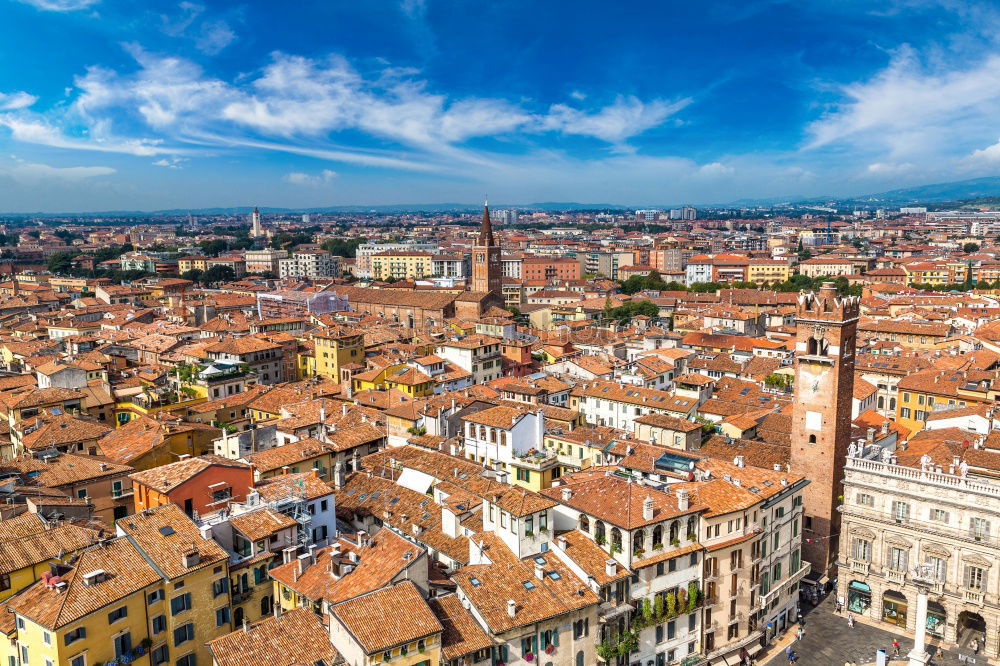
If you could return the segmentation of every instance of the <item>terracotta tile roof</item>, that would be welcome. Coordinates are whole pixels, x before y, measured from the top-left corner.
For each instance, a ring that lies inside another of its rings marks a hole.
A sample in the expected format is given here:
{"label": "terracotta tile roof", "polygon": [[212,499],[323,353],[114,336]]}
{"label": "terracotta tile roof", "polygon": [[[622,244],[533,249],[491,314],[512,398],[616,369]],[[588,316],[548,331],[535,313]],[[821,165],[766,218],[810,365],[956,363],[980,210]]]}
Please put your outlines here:
{"label": "terracotta tile roof", "polygon": [[[143,557],[129,540],[120,538],[106,542],[103,546],[83,551],[73,570],[60,578],[67,584],[63,591],[47,587],[42,580],[37,582],[12,599],[9,604],[10,609],[51,630],[56,630],[113,603],[121,601],[160,580],[161,576]],[[89,586],[83,584],[83,575],[96,570],[104,570],[105,580]]]}
{"label": "terracotta tile roof", "polygon": [[443,626],[442,641],[442,653],[446,660],[455,660],[478,651],[491,648],[494,644],[492,640],[482,629],[468,610],[464,608],[458,596],[453,594],[427,600],[428,604]]}
{"label": "terracotta tile roof", "polygon": [[[676,496],[671,493],[633,483],[627,479],[611,474],[582,477],[571,474],[561,478],[563,485],[542,490],[541,494],[569,507],[624,529],[632,529],[686,515],[699,513],[707,508],[704,504],[690,502],[687,510],[679,510]],[[654,506],[652,519],[643,518],[643,503],[648,498],[652,498]],[[563,498],[567,488],[571,493],[568,499]]]}
{"label": "terracotta tile roof", "polygon": [[230,517],[230,525],[251,541],[257,541],[265,538],[281,530],[296,526],[297,522],[291,517],[267,507],[263,507],[256,510]]}
{"label": "terracotta tile roof", "polygon": [[[338,516],[348,519],[372,516],[412,536],[421,543],[460,563],[468,561],[468,539],[463,536],[452,537],[444,533],[441,526],[442,516],[441,507],[423,494],[398,485],[394,481],[377,476],[355,472],[348,476],[343,488],[336,492],[336,505]],[[419,528],[419,533],[415,533],[414,524]]]}
{"label": "terracotta tile roof", "polygon": [[73,454],[61,454],[55,457],[49,457],[47,462],[27,454],[0,463],[0,473],[15,472],[24,476],[32,473],[31,484],[52,487],[57,487],[100,478],[123,475],[133,471],[132,467],[116,464],[99,457]]}
{"label": "terracotta tile roof", "polygon": [[249,470],[251,465],[212,454],[208,454],[187,459],[135,473],[129,476],[134,481],[142,484],[154,490],[165,493],[178,487],[208,469],[216,466],[245,469]]}
{"label": "terracotta tile roof", "polygon": [[790,448],[787,446],[743,439],[737,439],[729,441],[725,437],[716,435],[709,438],[698,451],[707,456],[723,460],[732,460],[735,456],[743,455],[746,464],[771,470],[776,463],[783,468],[790,462]]}
{"label": "terracotta tile roof", "polygon": [[609,575],[607,569],[608,553],[604,550],[590,537],[578,530],[571,530],[557,535],[557,539],[565,539],[566,543],[564,553],[586,573],[594,578],[598,585],[603,586],[616,581],[630,577],[632,573],[628,568],[615,562],[615,575]]}
{"label": "terracotta tile roof", "polygon": [[245,336],[237,338],[226,338],[221,341],[206,347],[205,351],[209,353],[223,353],[235,355],[242,355],[256,352],[280,349],[282,346],[276,343],[267,341],[255,336]]}
{"label": "terracotta tile roof", "polygon": [[394,448],[369,455],[362,459],[362,467],[377,474],[385,473],[388,479],[397,479],[401,469],[410,468],[419,470],[442,482],[446,482],[466,492],[495,504],[501,509],[518,516],[524,516],[556,506],[556,502],[542,495],[520,487],[512,486],[481,475],[484,468],[467,460],[436,451],[407,446]]}
{"label": "terracotta tile roof", "polygon": [[279,617],[269,616],[245,629],[240,628],[233,632],[208,642],[207,646],[217,666],[288,666],[292,664],[303,664],[311,666],[321,663],[331,666],[340,662],[340,655],[330,641],[329,633],[320,617],[309,609],[297,608],[284,612]]}
{"label": "terracotta tile roof", "polygon": [[72,524],[63,524],[49,529],[43,528],[39,531],[0,540],[0,573],[7,574],[60,557],[60,554],[68,554],[85,548],[96,541],[100,530]]}
{"label": "terracotta tile roof", "polygon": [[[422,569],[427,567],[426,559],[420,560],[425,550],[386,528],[369,538],[368,545],[360,545],[346,538],[339,538],[336,543],[340,551],[334,556],[334,545],[317,550],[315,563],[309,563],[301,573],[294,573],[300,563],[293,561],[279,566],[269,571],[272,578],[313,601],[326,600],[330,603],[337,603],[378,590],[405,576],[405,570],[413,566]],[[341,574],[343,565],[354,566],[349,573]]]}
{"label": "terracotta tile roof", "polygon": [[[462,567],[452,577],[495,635],[514,628],[548,620],[599,603],[597,595],[582,581],[553,553],[540,554],[519,561],[495,534],[481,533],[474,536],[475,543],[483,545],[485,558],[491,563]],[[543,575],[540,580],[535,574],[535,564],[541,565]],[[513,601],[515,609],[513,617],[508,613],[508,601]]]}
{"label": "terracotta tile roof", "polygon": [[[121,532],[142,551],[143,555],[169,580],[204,567],[211,566],[228,559],[227,553],[213,541],[202,537],[196,524],[175,504],[166,504],[119,520],[116,525]],[[197,550],[198,556],[191,567],[185,567],[181,554],[190,549]]]}
{"label": "terracotta tile roof", "polygon": [[443,627],[422,597],[412,580],[403,582],[332,606],[330,610],[332,617],[331,621],[340,621],[368,655],[373,655],[393,647],[405,644],[440,633]]}
{"label": "terracotta tile roof", "polygon": [[285,474],[270,478],[257,481],[255,488],[265,501],[271,502],[286,498],[304,496],[308,501],[332,494],[333,490],[329,485],[312,472],[308,471],[296,474]]}
{"label": "terracotta tile roof", "polygon": [[665,414],[651,413],[634,419],[633,422],[652,426],[687,433],[698,429],[702,426],[699,423]]}
{"label": "terracotta tile roof", "polygon": [[98,443],[103,454],[114,461],[125,464],[153,450],[164,442],[167,435],[196,430],[205,430],[221,433],[220,429],[204,424],[189,422],[167,422],[145,416],[138,416],[119,428],[108,433]]}

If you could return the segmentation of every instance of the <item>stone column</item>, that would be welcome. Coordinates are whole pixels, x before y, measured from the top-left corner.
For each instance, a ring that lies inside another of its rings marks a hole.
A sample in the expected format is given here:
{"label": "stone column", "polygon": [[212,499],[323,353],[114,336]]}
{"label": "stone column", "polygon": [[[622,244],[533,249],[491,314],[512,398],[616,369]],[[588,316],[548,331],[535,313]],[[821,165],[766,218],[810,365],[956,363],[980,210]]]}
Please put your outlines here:
{"label": "stone column", "polygon": [[913,649],[908,656],[909,659],[908,666],[925,666],[929,660],[930,656],[925,650],[926,640],[926,630],[929,589],[927,585],[918,581],[916,584],[917,594],[917,607],[915,621],[915,641]]}

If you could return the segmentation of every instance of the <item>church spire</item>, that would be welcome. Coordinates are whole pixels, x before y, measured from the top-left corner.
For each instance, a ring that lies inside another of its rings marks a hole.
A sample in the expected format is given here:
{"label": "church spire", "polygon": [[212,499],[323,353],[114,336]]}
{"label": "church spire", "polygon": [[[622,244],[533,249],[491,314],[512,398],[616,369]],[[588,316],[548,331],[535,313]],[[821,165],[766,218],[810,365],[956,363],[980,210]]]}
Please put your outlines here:
{"label": "church spire", "polygon": [[495,245],[490,215],[488,205],[488,200],[484,204],[483,216],[478,244],[480,246],[488,247]]}

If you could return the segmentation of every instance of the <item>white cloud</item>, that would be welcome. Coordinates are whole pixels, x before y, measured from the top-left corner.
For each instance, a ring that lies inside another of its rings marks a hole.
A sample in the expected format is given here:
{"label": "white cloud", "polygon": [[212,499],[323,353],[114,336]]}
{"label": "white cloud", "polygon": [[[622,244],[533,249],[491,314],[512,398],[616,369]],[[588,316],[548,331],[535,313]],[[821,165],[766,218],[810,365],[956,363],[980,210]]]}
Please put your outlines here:
{"label": "white cloud", "polygon": [[9,114],[0,114],[0,126],[6,126],[14,139],[23,142],[59,148],[101,152],[122,153],[140,156],[149,156],[166,153],[183,152],[176,149],[163,146],[161,140],[137,139],[111,139],[99,137],[88,139],[68,137],[57,128],[42,121],[26,119]]}
{"label": "white cloud", "polygon": [[10,93],[0,93],[0,110],[6,111],[27,108],[33,105],[39,98],[24,91]]}
{"label": "white cloud", "polygon": [[225,20],[215,20],[204,24],[195,40],[196,47],[201,51],[209,55],[216,55],[236,40],[237,35]]}
{"label": "white cloud", "polygon": [[1000,101],[1000,55],[991,55],[970,66],[950,67],[955,61],[926,65],[914,50],[904,46],[894,54],[889,65],[869,80],[839,87],[843,101],[807,127],[810,138],[807,149],[847,144],[871,152],[881,151],[895,161],[902,157],[939,155],[987,136],[995,136],[997,129],[995,108]]}
{"label": "white cloud", "polygon": [[1000,138],[997,142],[984,148],[974,150],[966,159],[966,163],[994,164],[1000,161]]}
{"label": "white cloud", "polygon": [[46,164],[36,163],[19,163],[12,166],[6,167],[0,166],[0,173],[8,176],[17,182],[23,184],[34,184],[47,181],[78,182],[98,177],[111,175],[116,173],[116,169],[109,167],[95,166],[55,167]]}
{"label": "white cloud", "polygon": [[[635,97],[618,97],[609,106],[588,109],[558,104],[543,110],[526,109],[528,102],[472,97],[455,99],[431,91],[417,71],[387,65],[372,74],[362,74],[346,59],[336,55],[315,59],[275,52],[264,69],[231,82],[208,76],[198,64],[177,56],[150,53],[135,43],[124,45],[138,65],[131,73],[93,65],[75,79],[76,95],[68,106],[43,113],[0,114],[0,124],[8,126],[16,140],[72,149],[122,152],[139,155],[182,155],[228,148],[261,148],[356,164],[466,176],[470,167],[493,168],[504,159],[502,154],[466,146],[472,138],[508,136],[533,141],[533,135],[551,132],[595,137],[620,152],[629,139],[657,125],[689,104],[691,99],[643,101]],[[204,11],[200,4],[184,3],[181,17],[164,21],[165,31],[189,33]],[[379,139],[386,147],[379,149],[335,144],[337,133],[351,131]],[[156,138],[135,137],[145,132]]]}
{"label": "white cloud", "polygon": [[182,169],[181,163],[187,160],[185,158],[175,156],[164,158],[152,162],[153,165],[172,169]]}
{"label": "white cloud", "polygon": [[568,134],[592,136],[612,144],[619,144],[656,126],[691,103],[691,99],[687,98],[672,102],[657,100],[645,103],[633,96],[618,96],[614,103],[595,112],[589,113],[561,104],[553,105],[550,109],[548,116],[542,119],[542,127]]}
{"label": "white cloud", "polygon": [[180,12],[176,17],[165,14],[160,15],[164,33],[173,37],[191,39],[194,43],[196,48],[207,55],[216,55],[237,39],[237,35],[228,23],[221,19],[204,19],[205,6],[194,2],[184,1],[177,6]]}
{"label": "white cloud", "polygon": [[883,176],[898,175],[907,173],[912,171],[916,168],[914,164],[908,162],[898,163],[875,162],[868,165],[865,170],[868,174]]}
{"label": "white cloud", "polygon": [[697,171],[698,176],[709,178],[720,178],[732,176],[735,172],[735,168],[717,161],[702,165]]}
{"label": "white cloud", "polygon": [[74,11],[88,8],[100,1],[98,0],[19,0],[24,3],[32,5],[39,9],[49,11],[63,12]]}
{"label": "white cloud", "polygon": [[316,187],[328,184],[337,178],[338,174],[332,170],[324,169],[317,176],[302,172],[292,172],[285,175],[284,180],[289,183],[295,185]]}

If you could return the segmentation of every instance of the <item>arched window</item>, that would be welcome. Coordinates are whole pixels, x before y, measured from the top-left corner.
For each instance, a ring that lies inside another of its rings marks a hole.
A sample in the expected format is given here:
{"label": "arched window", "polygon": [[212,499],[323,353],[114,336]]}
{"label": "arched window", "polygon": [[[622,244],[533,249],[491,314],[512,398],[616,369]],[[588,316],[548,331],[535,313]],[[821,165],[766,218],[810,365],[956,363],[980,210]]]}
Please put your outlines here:
{"label": "arched window", "polygon": [[877,405],[878,409],[884,409],[885,405],[885,401],[884,396],[879,396],[877,401]]}
{"label": "arched window", "polygon": [[242,625],[244,618],[244,612],[242,607],[237,607],[233,615],[233,620],[235,625]]}
{"label": "arched window", "polygon": [[585,657],[584,652],[581,650],[577,652],[576,659],[576,666],[584,666],[585,662]]}
{"label": "arched window", "polygon": [[679,521],[674,520],[670,525],[669,530],[669,540],[672,545],[679,540],[679,533],[680,525]]}
{"label": "arched window", "polygon": [[808,342],[808,355],[814,356],[819,354],[819,345],[818,341],[814,338],[810,338]]}
{"label": "arched window", "polygon": [[584,532],[589,533],[590,529],[589,520],[585,514],[581,514],[579,520],[579,529]]}
{"label": "arched window", "polygon": [[696,520],[694,516],[690,516],[687,521],[687,533],[692,541],[697,540]]}
{"label": "arched window", "polygon": [[499,442],[502,445],[506,445],[507,443],[506,431],[500,431],[500,435]]}
{"label": "arched window", "polygon": [[817,440],[815,435],[809,435],[809,440],[808,440],[810,444],[815,444]]}
{"label": "arched window", "polygon": [[654,527],[652,534],[652,543],[653,547],[662,546],[663,538],[663,529],[661,525],[658,525]]}
{"label": "arched window", "polygon": [[890,411],[894,411],[896,408],[896,400],[895,396],[890,398],[889,407]]}
{"label": "arched window", "polygon": [[497,429],[495,428],[490,428],[490,442],[492,443],[496,443],[497,441]]}
{"label": "arched window", "polygon": [[595,525],[595,540],[599,543],[604,543],[606,539],[605,525],[602,521],[598,521]]}
{"label": "arched window", "polygon": [[272,604],[272,598],[270,595],[266,595],[261,598],[260,605],[260,609],[262,617],[268,615],[273,611]]}
{"label": "arched window", "polygon": [[486,440],[486,430],[485,426],[481,425],[479,427],[479,439],[482,440]]}
{"label": "arched window", "polygon": [[615,526],[611,531],[611,540],[612,548],[620,551],[622,547],[622,535],[620,530]]}
{"label": "arched window", "polygon": [[633,535],[633,552],[636,553],[640,552],[644,550],[644,545],[645,535],[644,530],[639,529]]}

